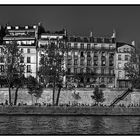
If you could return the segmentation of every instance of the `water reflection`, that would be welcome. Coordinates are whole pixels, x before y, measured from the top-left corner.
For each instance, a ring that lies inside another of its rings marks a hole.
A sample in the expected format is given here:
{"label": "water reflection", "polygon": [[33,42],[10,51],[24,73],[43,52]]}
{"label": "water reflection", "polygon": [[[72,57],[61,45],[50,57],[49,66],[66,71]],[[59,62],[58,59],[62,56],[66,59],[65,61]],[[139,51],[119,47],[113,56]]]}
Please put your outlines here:
{"label": "water reflection", "polygon": [[74,116],[66,116],[61,117],[59,116],[52,116],[54,117],[48,116],[0,116],[0,134],[43,134],[47,135],[48,134],[61,134],[59,135],[66,134],[72,134],[70,135],[77,134],[140,134],[140,117],[116,116],[111,117],[107,116],[99,116],[95,117],[95,116],[88,117],[82,116],[84,117]]}

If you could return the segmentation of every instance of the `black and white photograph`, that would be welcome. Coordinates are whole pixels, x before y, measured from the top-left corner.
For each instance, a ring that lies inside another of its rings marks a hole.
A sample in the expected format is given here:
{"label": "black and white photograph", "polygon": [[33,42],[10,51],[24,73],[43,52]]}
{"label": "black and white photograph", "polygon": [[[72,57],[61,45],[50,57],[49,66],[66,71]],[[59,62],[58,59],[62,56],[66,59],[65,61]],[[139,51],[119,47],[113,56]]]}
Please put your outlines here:
{"label": "black and white photograph", "polygon": [[1,4],[0,7],[0,135],[46,135],[44,136],[66,135],[70,136],[77,135],[140,135],[140,5],[112,5],[90,4],[84,5],[76,4],[39,4],[15,4],[11,5]]}

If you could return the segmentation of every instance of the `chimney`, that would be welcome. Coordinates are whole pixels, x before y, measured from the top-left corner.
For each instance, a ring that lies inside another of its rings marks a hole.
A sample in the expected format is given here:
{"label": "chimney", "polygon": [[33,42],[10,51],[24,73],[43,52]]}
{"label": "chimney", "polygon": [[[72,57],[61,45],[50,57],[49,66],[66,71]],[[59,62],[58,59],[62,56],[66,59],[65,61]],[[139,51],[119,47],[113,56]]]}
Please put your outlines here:
{"label": "chimney", "polygon": [[132,44],[134,47],[135,45],[135,41],[132,41],[131,45]]}
{"label": "chimney", "polygon": [[116,32],[114,28],[113,30],[113,34],[111,38],[116,38]]}
{"label": "chimney", "polygon": [[65,36],[67,36],[67,30],[65,28],[64,31]]}
{"label": "chimney", "polygon": [[93,37],[93,33],[91,31],[90,33],[90,37]]}

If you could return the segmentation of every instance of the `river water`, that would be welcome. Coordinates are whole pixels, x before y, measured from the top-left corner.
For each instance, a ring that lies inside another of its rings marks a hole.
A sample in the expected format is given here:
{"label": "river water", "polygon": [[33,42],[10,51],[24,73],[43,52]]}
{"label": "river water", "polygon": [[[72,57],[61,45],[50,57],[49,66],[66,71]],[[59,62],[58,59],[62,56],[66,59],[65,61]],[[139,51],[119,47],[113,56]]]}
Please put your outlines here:
{"label": "river water", "polygon": [[0,116],[0,134],[3,135],[10,134],[8,135],[25,134],[31,134],[31,135],[35,134],[52,135],[72,135],[77,134],[75,135],[86,134],[90,134],[94,135],[103,134],[140,134],[140,116],[112,116]]}

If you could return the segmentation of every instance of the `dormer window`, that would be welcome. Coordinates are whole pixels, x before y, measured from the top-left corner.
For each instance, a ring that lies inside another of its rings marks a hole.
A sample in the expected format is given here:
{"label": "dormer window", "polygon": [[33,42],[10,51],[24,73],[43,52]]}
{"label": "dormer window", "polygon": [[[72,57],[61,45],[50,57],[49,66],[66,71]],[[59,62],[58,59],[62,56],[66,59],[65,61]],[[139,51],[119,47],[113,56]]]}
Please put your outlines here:
{"label": "dormer window", "polygon": [[36,25],[34,25],[33,28],[36,29]]}
{"label": "dormer window", "polygon": [[7,29],[11,29],[11,26],[7,26]]}
{"label": "dormer window", "polygon": [[28,29],[28,26],[25,26],[25,29]]}
{"label": "dormer window", "polygon": [[125,47],[123,50],[125,53],[127,51]]}
{"label": "dormer window", "polygon": [[19,29],[19,26],[15,26],[15,29]]}

